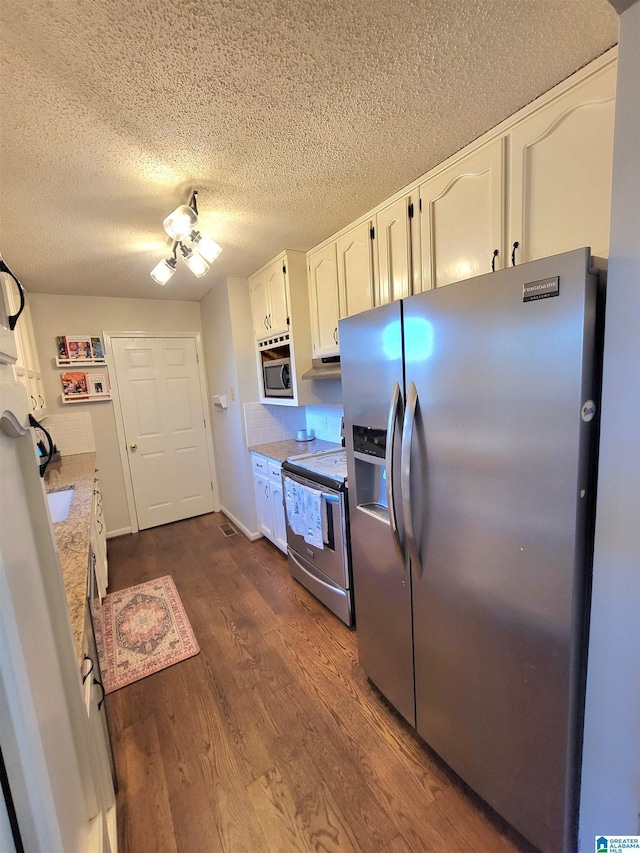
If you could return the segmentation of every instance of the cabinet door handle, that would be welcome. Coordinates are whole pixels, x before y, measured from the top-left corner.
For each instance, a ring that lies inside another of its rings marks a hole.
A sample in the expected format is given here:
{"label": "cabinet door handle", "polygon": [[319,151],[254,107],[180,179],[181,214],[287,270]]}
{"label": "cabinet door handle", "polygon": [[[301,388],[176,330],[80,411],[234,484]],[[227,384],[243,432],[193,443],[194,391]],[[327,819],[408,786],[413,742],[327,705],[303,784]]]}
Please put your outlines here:
{"label": "cabinet door handle", "polygon": [[267,315],[265,315],[264,320],[264,324],[266,329],[268,329],[268,319]]}
{"label": "cabinet door handle", "polygon": [[265,493],[266,497],[269,497],[268,485],[265,485]]}
{"label": "cabinet door handle", "polygon": [[15,329],[17,321],[25,307],[25,292],[20,282],[17,278],[11,271],[0,256],[0,272],[4,272],[8,274],[14,282],[18,290],[20,298],[20,304],[17,312],[14,314],[7,317],[8,324],[11,331]]}
{"label": "cabinet door handle", "polygon": [[43,398],[39,393],[38,397],[40,402],[40,406],[43,407],[44,407],[45,403]]}
{"label": "cabinet door handle", "polygon": [[37,402],[33,396],[34,395],[30,395],[32,403],[32,410],[35,411],[37,407]]}
{"label": "cabinet door handle", "polygon": [[273,328],[272,327],[271,313],[270,315],[269,313],[268,317],[269,329]]}
{"label": "cabinet door handle", "polygon": [[103,530],[104,529],[101,520],[97,516],[96,521],[100,526],[100,528],[99,533],[102,534]]}
{"label": "cabinet door handle", "polygon": [[106,695],[105,689],[101,681],[94,677],[93,680],[93,685],[97,686],[101,688],[102,694],[101,698],[98,702],[98,711],[100,711]]}
{"label": "cabinet door handle", "polygon": [[338,343],[338,329],[336,326],[333,333],[333,339],[337,346]]}
{"label": "cabinet door handle", "polygon": [[511,262],[512,266],[516,265],[515,257],[516,251],[519,248],[520,244],[517,240],[513,244],[511,258]]}
{"label": "cabinet door handle", "polygon": [[491,264],[491,268],[492,272],[495,272],[495,267],[496,259],[499,255],[499,249],[494,249]]}
{"label": "cabinet door handle", "polygon": [[89,669],[82,675],[82,683],[84,684],[86,680],[92,672],[94,668],[94,662],[85,652],[83,662],[89,661],[90,665]]}

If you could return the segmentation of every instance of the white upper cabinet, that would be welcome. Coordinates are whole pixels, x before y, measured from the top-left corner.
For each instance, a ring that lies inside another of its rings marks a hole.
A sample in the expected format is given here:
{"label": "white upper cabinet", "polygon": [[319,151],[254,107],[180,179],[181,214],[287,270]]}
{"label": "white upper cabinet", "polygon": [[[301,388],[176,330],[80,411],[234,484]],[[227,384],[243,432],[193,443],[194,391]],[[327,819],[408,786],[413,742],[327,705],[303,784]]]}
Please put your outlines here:
{"label": "white upper cabinet", "polygon": [[409,296],[413,292],[412,243],[413,232],[412,223],[415,211],[414,198],[410,195],[406,195],[379,211],[376,216],[376,239],[378,250],[378,268],[379,272],[378,293],[378,303],[383,304]]}
{"label": "white upper cabinet", "polygon": [[426,290],[485,273],[504,267],[504,185],[503,140],[499,138],[433,176],[420,186],[421,216],[422,289]]}
{"label": "white upper cabinet", "polygon": [[[16,324],[15,331],[17,357],[13,367],[15,378],[25,386],[29,395],[30,413],[38,420],[47,416],[47,409],[43,381],[35,339],[29,303],[27,302]],[[19,310],[20,300],[18,292],[14,289],[5,291],[9,311],[14,314]]]}
{"label": "white upper cabinet", "polygon": [[339,306],[338,289],[338,275],[335,242],[308,254],[309,292],[313,347],[313,355],[317,358],[339,354],[338,335]]}
{"label": "white upper cabinet", "polygon": [[346,232],[336,241],[338,281],[340,306],[340,317],[348,317],[374,307],[374,276],[372,226],[372,221],[365,221]]}
{"label": "white upper cabinet", "polygon": [[251,307],[252,311],[254,337],[258,340],[287,332],[289,328],[289,314],[287,294],[285,264],[279,259],[257,275],[250,278]]}
{"label": "white upper cabinet", "polygon": [[515,261],[519,263],[589,245],[594,255],[607,257],[609,248],[610,204],[612,174],[616,65],[610,65],[562,94],[518,124],[510,133],[510,219],[508,235],[508,248],[510,255],[516,242]]}

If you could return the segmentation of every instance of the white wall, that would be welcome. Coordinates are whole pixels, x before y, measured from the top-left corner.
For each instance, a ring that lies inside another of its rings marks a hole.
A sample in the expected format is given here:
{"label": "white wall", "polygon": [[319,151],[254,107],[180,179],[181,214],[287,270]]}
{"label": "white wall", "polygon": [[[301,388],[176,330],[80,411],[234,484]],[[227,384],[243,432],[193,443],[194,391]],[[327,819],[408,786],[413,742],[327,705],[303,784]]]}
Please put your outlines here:
{"label": "white wall", "polygon": [[242,404],[258,400],[258,389],[248,281],[230,278],[216,286],[200,303],[202,316],[203,340],[208,371],[209,394],[227,394],[228,408],[223,412],[212,410],[212,425],[217,466],[221,509],[250,539],[258,536],[251,463],[247,447]]}
{"label": "white wall", "polygon": [[640,1],[621,15],[614,153],[610,254],[607,300],[600,454],[592,610],[588,663],[580,826],[580,850],[593,851],[595,835],[640,834],[640,396],[638,386],[640,371]]}
{"label": "white wall", "polygon": [[61,335],[102,335],[106,331],[202,332],[199,303],[188,302],[85,296],[65,296],[49,294],[28,294],[37,346],[43,377],[48,409],[51,415],[65,415],[69,413],[90,412],[96,451],[96,465],[99,470],[108,532],[126,532],[130,526],[123,475],[112,402],[99,402],[64,406],[61,401],[60,369],[55,367],[56,346],[55,337]]}

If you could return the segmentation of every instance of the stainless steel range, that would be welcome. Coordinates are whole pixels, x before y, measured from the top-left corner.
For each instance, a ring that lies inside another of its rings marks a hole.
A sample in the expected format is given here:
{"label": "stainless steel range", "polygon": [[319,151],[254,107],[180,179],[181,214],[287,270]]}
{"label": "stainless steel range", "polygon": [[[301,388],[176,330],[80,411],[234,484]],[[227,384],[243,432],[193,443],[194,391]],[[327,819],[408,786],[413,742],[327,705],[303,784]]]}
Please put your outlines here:
{"label": "stainless steel range", "polygon": [[288,560],[292,576],[310,591],[348,626],[353,626],[353,609],[348,519],[346,450],[340,449],[290,457],[281,465],[287,525]]}

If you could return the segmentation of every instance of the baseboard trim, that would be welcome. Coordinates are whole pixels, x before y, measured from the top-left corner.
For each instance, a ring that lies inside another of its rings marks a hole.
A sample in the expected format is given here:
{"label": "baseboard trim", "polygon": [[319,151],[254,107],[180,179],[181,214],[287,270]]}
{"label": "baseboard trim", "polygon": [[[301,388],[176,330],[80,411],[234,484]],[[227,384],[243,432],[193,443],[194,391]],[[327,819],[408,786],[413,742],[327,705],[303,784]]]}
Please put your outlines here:
{"label": "baseboard trim", "polygon": [[227,509],[223,506],[220,507],[220,512],[224,514],[235,526],[239,528],[242,533],[251,541],[255,541],[260,538],[262,538],[262,534],[259,532],[252,532]]}
{"label": "baseboard trim", "polygon": [[114,538],[132,533],[132,529],[130,526],[124,528],[118,529],[111,531],[107,531],[106,536],[107,539]]}

